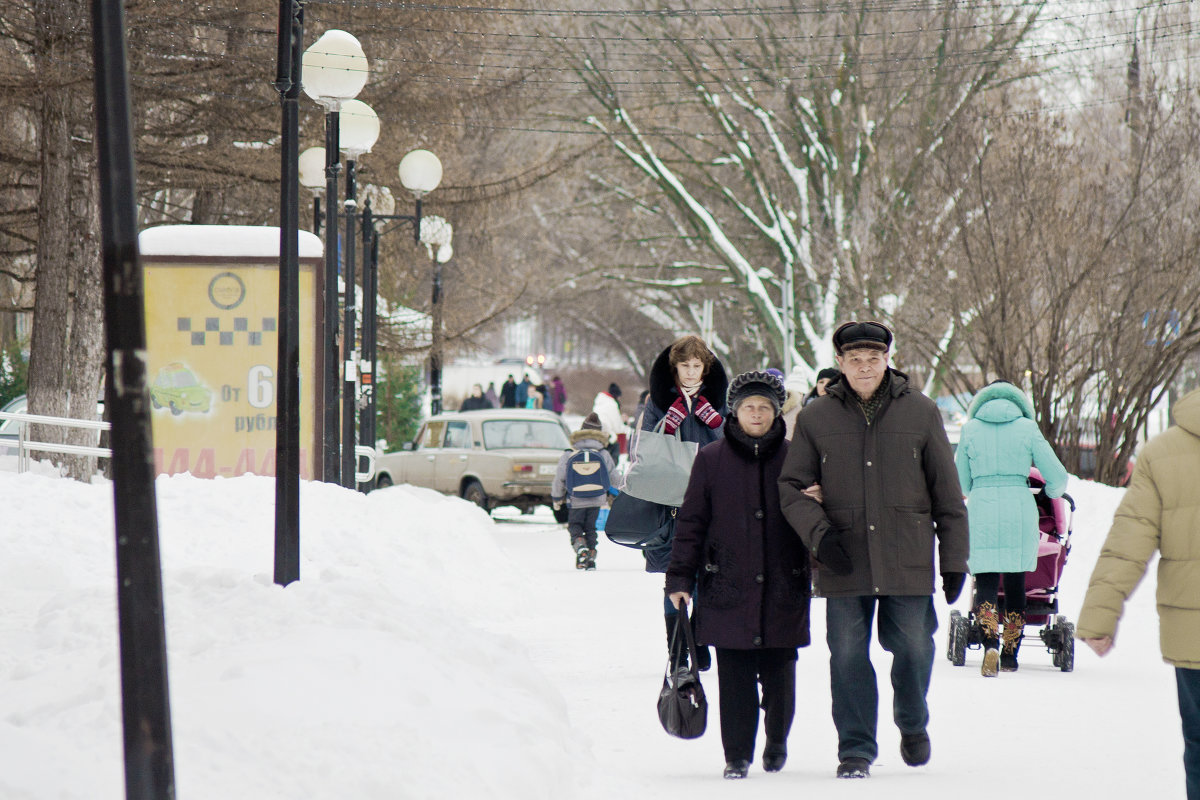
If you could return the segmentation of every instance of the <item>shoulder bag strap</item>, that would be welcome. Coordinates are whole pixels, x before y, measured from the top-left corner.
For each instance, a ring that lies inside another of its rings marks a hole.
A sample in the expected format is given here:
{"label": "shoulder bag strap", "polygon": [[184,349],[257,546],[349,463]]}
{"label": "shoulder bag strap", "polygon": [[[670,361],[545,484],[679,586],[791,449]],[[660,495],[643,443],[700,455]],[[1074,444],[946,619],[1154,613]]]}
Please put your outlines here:
{"label": "shoulder bag strap", "polygon": [[[678,613],[678,620],[672,638],[666,670],[668,677],[672,674],[671,664],[678,661],[677,655],[681,648],[686,645],[689,657],[689,672],[698,679],[697,668],[697,652],[693,634],[688,615],[686,604],[681,604]],[[679,633],[682,628],[683,636]]]}

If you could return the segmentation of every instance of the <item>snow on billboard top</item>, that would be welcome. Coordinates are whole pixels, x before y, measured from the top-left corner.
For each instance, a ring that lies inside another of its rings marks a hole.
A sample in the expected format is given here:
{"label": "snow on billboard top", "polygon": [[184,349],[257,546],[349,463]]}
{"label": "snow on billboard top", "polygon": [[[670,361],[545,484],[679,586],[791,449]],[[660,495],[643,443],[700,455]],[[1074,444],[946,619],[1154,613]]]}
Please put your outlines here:
{"label": "snow on billboard top", "polygon": [[[270,226],[204,225],[164,225],[143,230],[139,235],[139,246],[142,256],[177,256],[279,258],[280,228]],[[311,232],[300,230],[298,246],[299,258],[322,258],[323,246],[320,238]]]}

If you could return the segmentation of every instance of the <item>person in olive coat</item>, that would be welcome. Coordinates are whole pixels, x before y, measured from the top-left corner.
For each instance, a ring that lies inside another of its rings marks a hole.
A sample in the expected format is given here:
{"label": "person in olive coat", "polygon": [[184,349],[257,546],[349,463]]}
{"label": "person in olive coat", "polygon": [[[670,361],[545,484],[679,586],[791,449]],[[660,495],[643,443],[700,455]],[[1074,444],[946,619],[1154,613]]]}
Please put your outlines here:
{"label": "person in olive coat", "polygon": [[826,636],[829,649],[833,720],[838,731],[838,779],[867,778],[878,751],[877,730],[879,697],[870,646],[873,625],[877,624],[878,641],[892,656],[893,718],[901,733],[900,752],[904,763],[916,767],[930,761],[928,693],[934,661],[937,621],[931,596],[940,570],[947,603],[956,601],[965,581],[969,548],[967,515],[950,445],[935,402],[910,385],[905,374],[887,366],[893,335],[888,327],[875,321],[850,321],[838,327],[832,336],[841,375],[799,414],[781,479],[780,494],[785,515],[818,562],[817,584],[826,601]]}
{"label": "person in olive coat", "polygon": [[[956,465],[962,490],[966,493],[970,536],[969,568],[975,579],[975,615],[983,632],[984,657],[980,673],[985,677],[995,677],[998,671],[1017,671],[1017,657],[1025,623],[1025,573],[1036,569],[1039,540],[1039,515],[1029,487],[1030,466],[1036,466],[1044,480],[1046,496],[1059,498],[1066,489],[1068,474],[1035,422],[1032,403],[1022,390],[1007,381],[996,381],[984,387],[971,401],[956,453]],[[1003,580],[1005,603],[1002,650],[997,596]]]}
{"label": "person in olive coat", "polygon": [[794,715],[797,648],[809,645],[810,572],[807,552],[780,509],[778,482],[788,448],[780,412],[787,393],[777,376],[756,371],[737,376],[729,385],[728,406],[733,413],[724,424],[725,437],[698,452],[679,514],[665,584],[667,596],[676,608],[695,597],[694,622],[697,643],[715,646],[718,675],[720,726],[726,764],[724,778],[745,778],[753,759],[760,707],[765,711],[764,769],[773,772],[783,768],[787,754],[787,739]]}

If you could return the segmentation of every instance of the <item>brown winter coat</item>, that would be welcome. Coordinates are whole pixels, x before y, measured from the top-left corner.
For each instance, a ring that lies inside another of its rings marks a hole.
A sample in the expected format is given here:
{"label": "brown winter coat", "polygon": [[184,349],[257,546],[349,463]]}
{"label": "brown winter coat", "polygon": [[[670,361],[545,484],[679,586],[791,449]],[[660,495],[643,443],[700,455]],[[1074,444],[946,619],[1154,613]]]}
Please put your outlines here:
{"label": "brown winter coat", "polygon": [[1196,476],[1200,474],[1200,391],[1194,391],[1176,403],[1172,409],[1177,425],[1154,437],[1142,447],[1128,488],[1114,516],[1113,523],[1091,576],[1076,632],[1078,638],[1101,638],[1114,635],[1126,601],[1140,581],[1154,552],[1161,553],[1157,569],[1157,606],[1160,619],[1160,646],[1164,660],[1177,667],[1200,670],[1200,494],[1196,486]]}
{"label": "brown winter coat", "polygon": [[[838,528],[853,565],[852,573],[841,577],[820,569],[820,593],[825,596],[928,595],[934,591],[934,543],[936,538],[941,572],[966,572],[969,547],[966,511],[950,446],[935,402],[911,387],[903,373],[890,369],[890,387],[871,425],[847,384],[839,378],[800,413],[779,484],[783,512],[814,557],[827,530]],[[803,488],[819,482],[824,496],[822,505],[803,494]]]}
{"label": "brown winter coat", "polygon": [[782,419],[777,419],[772,429],[758,439],[750,438],[732,417],[726,421],[724,438],[698,451],[685,497],[679,510],[666,580],[666,593],[691,592],[699,574],[694,616],[698,643],[734,649],[787,648],[809,645],[810,572],[808,554],[782,515],[779,502],[778,479],[787,450]]}

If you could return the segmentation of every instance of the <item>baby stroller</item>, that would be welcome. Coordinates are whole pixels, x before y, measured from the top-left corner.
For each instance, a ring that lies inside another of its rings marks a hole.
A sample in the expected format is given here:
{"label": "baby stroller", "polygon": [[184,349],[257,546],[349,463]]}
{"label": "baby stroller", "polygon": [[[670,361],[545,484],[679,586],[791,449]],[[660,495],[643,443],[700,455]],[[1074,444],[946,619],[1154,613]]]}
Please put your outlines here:
{"label": "baby stroller", "polygon": [[[1039,637],[1052,657],[1052,663],[1063,672],[1073,672],[1075,626],[1065,616],[1058,614],[1058,585],[1069,553],[1075,503],[1065,492],[1061,498],[1048,498],[1044,492],[1045,483],[1038,469],[1032,467],[1028,481],[1039,512],[1040,541],[1036,569],[1026,574],[1026,598],[1025,627],[1040,626]],[[953,608],[950,617],[947,657],[954,666],[964,666],[967,649],[982,649],[984,634],[973,610],[966,616]],[[1001,586],[998,602],[999,614],[1004,615],[1004,594]],[[977,605],[972,597],[972,609]]]}

